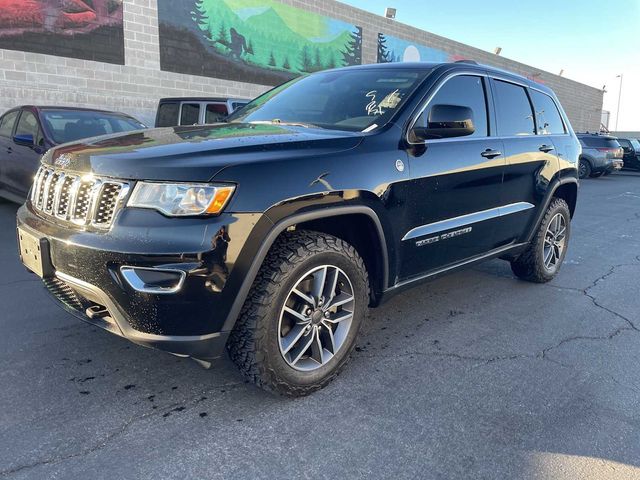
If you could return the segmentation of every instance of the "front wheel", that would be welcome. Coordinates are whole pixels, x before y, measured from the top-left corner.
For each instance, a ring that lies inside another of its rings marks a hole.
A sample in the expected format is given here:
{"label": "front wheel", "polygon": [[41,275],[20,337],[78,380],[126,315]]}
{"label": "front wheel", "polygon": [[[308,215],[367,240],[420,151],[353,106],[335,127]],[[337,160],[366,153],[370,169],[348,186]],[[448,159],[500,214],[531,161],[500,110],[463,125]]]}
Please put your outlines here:
{"label": "front wheel", "polygon": [[318,232],[302,231],[283,235],[272,248],[264,262],[228,341],[227,347],[232,360],[249,380],[267,390],[287,396],[303,396],[326,386],[346,364],[353,349],[368,308],[369,289],[367,272],[363,261],[353,246],[336,237]]}
{"label": "front wheel", "polygon": [[533,239],[525,251],[516,259],[511,262],[512,272],[521,279],[537,283],[544,283],[553,279],[559,271],[566,255],[570,234],[570,213],[568,205],[563,199],[553,198]]}

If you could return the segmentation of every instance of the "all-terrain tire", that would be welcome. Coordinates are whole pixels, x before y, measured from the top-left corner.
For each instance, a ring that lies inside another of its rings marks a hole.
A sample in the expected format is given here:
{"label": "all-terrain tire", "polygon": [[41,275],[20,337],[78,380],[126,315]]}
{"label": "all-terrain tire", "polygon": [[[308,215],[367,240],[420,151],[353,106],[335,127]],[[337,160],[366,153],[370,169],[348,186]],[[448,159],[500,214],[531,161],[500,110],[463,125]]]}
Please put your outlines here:
{"label": "all-terrain tire", "polygon": [[[545,283],[553,279],[558,273],[566,255],[568,245],[570,238],[570,210],[565,200],[558,198],[553,198],[541,222],[535,235],[525,251],[511,262],[511,268],[514,274],[521,279],[532,282],[539,283]],[[551,222],[560,213],[564,218],[566,227],[564,247],[556,264],[551,268],[545,267],[545,238]]]}
{"label": "all-terrain tire", "polygon": [[[227,349],[231,359],[247,379],[264,389],[282,395],[294,397],[307,395],[324,387],[335,378],[348,361],[354,347],[356,338],[368,313],[369,287],[367,271],[363,261],[353,246],[338,238],[324,233],[303,230],[284,234],[274,244],[264,261],[227,342]],[[349,332],[343,344],[326,364],[312,371],[301,371],[294,368],[285,360],[279,346],[279,320],[282,308],[296,283],[311,269],[321,265],[335,265],[346,274],[353,287],[354,307]]]}

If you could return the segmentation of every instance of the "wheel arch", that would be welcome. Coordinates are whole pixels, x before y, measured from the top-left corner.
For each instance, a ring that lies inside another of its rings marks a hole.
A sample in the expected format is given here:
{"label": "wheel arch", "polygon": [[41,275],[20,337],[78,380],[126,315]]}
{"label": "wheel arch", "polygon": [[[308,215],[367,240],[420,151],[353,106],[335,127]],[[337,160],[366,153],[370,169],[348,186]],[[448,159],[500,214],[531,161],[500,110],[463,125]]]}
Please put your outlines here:
{"label": "wheel arch", "polygon": [[578,179],[572,176],[571,177],[557,178],[552,184],[548,190],[548,193],[541,204],[534,223],[533,222],[533,227],[527,236],[526,242],[530,242],[538,229],[551,202],[554,197],[558,197],[564,199],[569,205],[571,216],[573,218],[577,202]]}
{"label": "wheel arch", "polygon": [[[233,327],[258,273],[269,251],[279,236],[291,228],[313,230],[334,235],[352,244],[363,258],[367,267],[372,289],[375,294],[372,298],[374,305],[379,299],[379,294],[387,288],[389,267],[389,260],[386,240],[381,222],[374,210],[366,206],[340,206],[295,214],[282,219],[273,226],[263,241],[250,266],[225,321],[222,331],[230,331]],[[365,227],[373,236],[373,244],[368,244],[358,237],[353,229],[357,227]],[[349,225],[349,229],[340,231],[345,225]],[[370,264],[373,271],[369,271]],[[379,251],[379,256],[374,252]],[[352,241],[359,244],[355,245]]]}

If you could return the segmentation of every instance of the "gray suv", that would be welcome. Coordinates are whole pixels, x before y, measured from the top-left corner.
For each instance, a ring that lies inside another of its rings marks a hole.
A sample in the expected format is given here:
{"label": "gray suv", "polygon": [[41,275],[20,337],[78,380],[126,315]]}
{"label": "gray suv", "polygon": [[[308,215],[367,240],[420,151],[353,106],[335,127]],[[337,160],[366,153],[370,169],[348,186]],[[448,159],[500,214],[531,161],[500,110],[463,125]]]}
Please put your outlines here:
{"label": "gray suv", "polygon": [[576,134],[582,146],[582,153],[580,157],[579,170],[579,178],[596,177],[609,174],[616,170],[620,170],[623,165],[623,150],[618,142],[616,137],[598,134],[586,133]]}

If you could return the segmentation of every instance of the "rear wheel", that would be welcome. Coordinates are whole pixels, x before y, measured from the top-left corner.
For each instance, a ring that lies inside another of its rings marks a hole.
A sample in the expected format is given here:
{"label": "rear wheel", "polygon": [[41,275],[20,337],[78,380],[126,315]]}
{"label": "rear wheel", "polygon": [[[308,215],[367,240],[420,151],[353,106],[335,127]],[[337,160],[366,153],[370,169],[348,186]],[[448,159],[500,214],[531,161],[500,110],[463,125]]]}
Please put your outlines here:
{"label": "rear wheel", "polygon": [[368,279],[364,262],[353,247],[340,239],[323,233],[303,231],[282,236],[272,248],[264,262],[227,344],[230,357],[248,379],[267,390],[289,396],[306,395],[327,385],[345,365],[354,347],[357,335],[363,323],[368,306]]}
{"label": "rear wheel", "polygon": [[578,172],[579,174],[579,178],[583,179],[588,177],[590,176],[592,171],[591,166],[591,165],[588,160],[581,158],[579,161],[579,167]]}
{"label": "rear wheel", "polygon": [[570,212],[567,204],[563,199],[553,198],[547,210],[536,234],[526,250],[515,260],[511,262],[512,272],[521,279],[537,283],[544,283],[553,279],[559,271],[566,255],[570,234]]}

